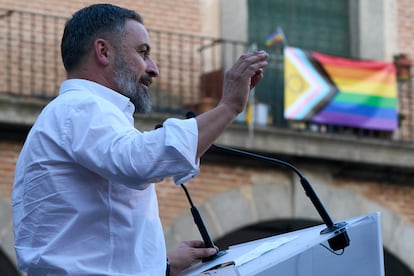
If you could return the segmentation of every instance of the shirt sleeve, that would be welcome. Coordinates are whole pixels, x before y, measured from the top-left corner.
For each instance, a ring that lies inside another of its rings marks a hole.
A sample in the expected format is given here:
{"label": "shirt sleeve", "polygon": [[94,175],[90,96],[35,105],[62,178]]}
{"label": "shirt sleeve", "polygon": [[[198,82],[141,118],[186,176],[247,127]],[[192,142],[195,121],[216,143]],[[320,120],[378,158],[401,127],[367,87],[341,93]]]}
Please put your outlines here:
{"label": "shirt sleeve", "polygon": [[168,119],[164,124],[166,132],[166,144],[173,147],[183,155],[192,168],[188,173],[178,174],[174,176],[174,182],[177,184],[182,184],[188,181],[197,176],[199,172],[199,168],[200,160],[196,158],[197,149],[198,143],[198,131],[196,119],[192,118],[193,119],[182,120],[172,119]]}
{"label": "shirt sleeve", "polygon": [[68,153],[81,165],[108,179],[121,183],[133,188],[141,189],[146,187],[149,183],[158,181],[168,177],[174,177],[174,180],[179,182],[183,179],[189,179],[197,175],[199,170],[199,161],[196,156],[198,141],[198,134],[197,123],[195,119],[180,120],[176,119],[169,119],[164,122],[163,128],[146,132],[140,132],[131,123],[122,111],[114,107],[109,103],[87,103],[72,110],[65,121],[64,141],[69,147]]}

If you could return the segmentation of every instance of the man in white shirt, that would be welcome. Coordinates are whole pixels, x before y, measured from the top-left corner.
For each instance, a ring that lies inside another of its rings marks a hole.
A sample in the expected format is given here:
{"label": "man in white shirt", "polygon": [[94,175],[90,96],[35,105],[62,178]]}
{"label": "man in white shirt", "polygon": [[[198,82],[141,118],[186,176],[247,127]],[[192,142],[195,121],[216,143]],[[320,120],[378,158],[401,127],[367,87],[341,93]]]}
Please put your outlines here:
{"label": "man in white shirt", "polygon": [[165,275],[167,256],[171,264],[170,275],[175,275],[196,261],[216,253],[216,248],[204,248],[203,241],[185,241],[167,254],[159,215],[154,183],[166,177],[174,177],[175,181],[197,175],[199,168],[199,158],[243,109],[246,103],[249,91],[262,79],[262,68],[267,65],[267,53],[260,51],[243,55],[226,74],[223,89],[223,96],[217,107],[192,119],[183,120],[169,119],[164,122],[163,127],[153,131],[141,132],[134,128],[133,112],[146,112],[151,108],[147,88],[160,72],[150,56],[150,38],[140,16],[133,11],[107,4],[96,4],[78,11],[66,24],[61,45],[62,57],[68,78],[62,83],[59,96],[46,106],[31,129],[17,162],[12,200],[14,220],[15,246],[20,269],[30,275]]}

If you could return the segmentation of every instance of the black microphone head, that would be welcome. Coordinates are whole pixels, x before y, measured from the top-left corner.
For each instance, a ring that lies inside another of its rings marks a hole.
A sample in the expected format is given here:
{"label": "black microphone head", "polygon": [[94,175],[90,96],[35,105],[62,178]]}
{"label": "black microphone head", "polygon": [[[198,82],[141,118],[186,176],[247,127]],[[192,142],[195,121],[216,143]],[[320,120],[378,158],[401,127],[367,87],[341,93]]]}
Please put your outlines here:
{"label": "black microphone head", "polygon": [[186,117],[187,119],[196,117],[196,113],[192,111],[189,111],[186,113]]}

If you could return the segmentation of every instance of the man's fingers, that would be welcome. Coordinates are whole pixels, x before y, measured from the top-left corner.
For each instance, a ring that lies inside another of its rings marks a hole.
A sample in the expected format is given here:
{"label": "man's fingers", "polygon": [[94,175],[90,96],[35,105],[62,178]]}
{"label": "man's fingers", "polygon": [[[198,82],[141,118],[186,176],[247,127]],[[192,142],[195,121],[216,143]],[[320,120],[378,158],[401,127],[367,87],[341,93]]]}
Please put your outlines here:
{"label": "man's fingers", "polygon": [[224,78],[223,89],[223,94],[221,99],[221,103],[229,108],[234,113],[238,113],[242,112],[246,104],[249,91],[263,78],[262,74],[262,70],[267,64],[268,54],[264,51],[257,51],[244,54],[238,59],[231,69],[226,71]]}
{"label": "man's fingers", "polygon": [[187,244],[187,246],[195,248],[203,248],[205,247],[205,243],[201,240],[189,240],[184,242],[188,243]]}
{"label": "man's fingers", "polygon": [[267,61],[268,55],[265,51],[258,51],[256,52],[255,52],[243,54],[235,65],[236,73],[241,75],[245,75],[247,77],[252,77],[254,73],[263,68],[267,65]]}
{"label": "man's fingers", "polygon": [[268,55],[265,51],[257,51],[243,54],[236,62],[233,66],[226,74],[229,79],[233,80],[250,78],[258,71],[268,65],[267,61]]}
{"label": "man's fingers", "polygon": [[198,248],[194,250],[194,255],[197,259],[201,259],[212,256],[213,255],[217,253],[219,251],[215,248]]}
{"label": "man's fingers", "polygon": [[254,75],[251,77],[250,88],[251,89],[255,87],[263,78],[263,70],[261,67],[260,69],[256,71]]}
{"label": "man's fingers", "polygon": [[213,248],[206,248],[204,242],[200,240],[188,240],[190,241],[185,241],[188,247],[193,248],[193,256],[198,259],[202,259],[213,255],[217,253],[219,250],[217,246],[216,246]]}

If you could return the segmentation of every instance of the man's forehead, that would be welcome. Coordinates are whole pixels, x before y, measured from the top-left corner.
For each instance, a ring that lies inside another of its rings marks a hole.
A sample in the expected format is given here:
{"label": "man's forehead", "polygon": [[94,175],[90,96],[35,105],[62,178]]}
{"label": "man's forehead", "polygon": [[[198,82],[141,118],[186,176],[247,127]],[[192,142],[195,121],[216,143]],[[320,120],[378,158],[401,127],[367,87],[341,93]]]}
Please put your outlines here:
{"label": "man's forehead", "polygon": [[131,20],[127,20],[125,24],[125,31],[128,32],[135,32],[142,33],[146,35],[148,35],[148,32],[143,24],[135,20],[129,19]]}
{"label": "man's forehead", "polygon": [[133,38],[137,39],[149,45],[149,36],[148,32],[145,27],[145,26],[138,22],[134,20],[128,20],[125,25],[124,30],[126,37]]}

